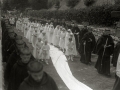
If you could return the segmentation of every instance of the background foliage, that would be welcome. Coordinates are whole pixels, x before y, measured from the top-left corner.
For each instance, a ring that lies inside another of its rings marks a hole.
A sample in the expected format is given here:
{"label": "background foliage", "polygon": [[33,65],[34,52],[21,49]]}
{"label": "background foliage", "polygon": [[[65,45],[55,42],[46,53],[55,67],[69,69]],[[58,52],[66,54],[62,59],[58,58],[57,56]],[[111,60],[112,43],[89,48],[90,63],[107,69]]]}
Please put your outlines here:
{"label": "background foliage", "polygon": [[29,11],[28,14],[29,15],[32,17],[47,18],[51,19],[50,18],[64,19],[69,21],[74,20],[78,22],[79,23],[83,23],[81,22],[85,21],[89,22],[92,25],[99,25],[106,26],[110,26],[114,25],[114,22],[118,19],[111,17],[111,11],[113,11],[120,10],[120,6],[119,5],[115,6],[117,5],[112,6],[108,6],[104,5],[106,6],[95,6],[88,8],[76,10],[77,9],[63,10],[56,10],[52,11],[42,10]]}

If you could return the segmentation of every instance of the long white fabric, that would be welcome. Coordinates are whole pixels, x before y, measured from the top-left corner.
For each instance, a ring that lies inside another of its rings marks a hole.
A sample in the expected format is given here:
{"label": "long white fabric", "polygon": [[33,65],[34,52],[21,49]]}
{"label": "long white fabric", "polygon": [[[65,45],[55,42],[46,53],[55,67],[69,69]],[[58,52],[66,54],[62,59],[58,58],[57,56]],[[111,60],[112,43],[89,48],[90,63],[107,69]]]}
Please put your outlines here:
{"label": "long white fabric", "polygon": [[56,70],[59,75],[63,81],[69,89],[70,90],[93,90],[84,84],[80,82],[73,76],[71,71],[67,62],[67,58],[66,57],[63,53],[64,52],[62,52],[53,46],[50,46],[50,53],[51,59]]}

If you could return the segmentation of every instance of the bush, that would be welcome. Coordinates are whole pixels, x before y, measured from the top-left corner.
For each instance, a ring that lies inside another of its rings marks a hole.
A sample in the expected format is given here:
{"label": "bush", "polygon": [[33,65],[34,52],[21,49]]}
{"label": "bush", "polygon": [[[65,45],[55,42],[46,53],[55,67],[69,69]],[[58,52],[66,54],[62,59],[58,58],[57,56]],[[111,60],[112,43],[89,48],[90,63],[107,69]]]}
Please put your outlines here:
{"label": "bush", "polygon": [[111,11],[119,10],[120,8],[120,6],[116,6],[117,5],[113,6],[95,6],[88,8],[81,9],[77,10],[76,9],[62,10],[57,10],[51,11],[45,10],[33,11],[29,11],[28,14],[29,15],[33,17],[48,18],[50,19],[51,18],[64,19],[69,21],[74,20],[78,22],[79,23],[83,23],[81,22],[85,21],[89,22],[92,25],[97,25],[108,26],[112,26],[117,19],[111,17]]}
{"label": "bush", "polygon": [[73,8],[79,1],[80,0],[67,0],[67,6]]}
{"label": "bush", "polygon": [[84,0],[84,4],[89,7],[90,6],[95,3],[95,0]]}

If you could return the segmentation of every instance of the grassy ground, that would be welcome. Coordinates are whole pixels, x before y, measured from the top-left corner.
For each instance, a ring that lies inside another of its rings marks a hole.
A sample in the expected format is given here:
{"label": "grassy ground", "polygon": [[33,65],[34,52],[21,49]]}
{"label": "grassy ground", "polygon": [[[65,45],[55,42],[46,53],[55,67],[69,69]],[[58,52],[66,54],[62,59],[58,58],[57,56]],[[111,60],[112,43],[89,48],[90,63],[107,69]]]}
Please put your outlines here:
{"label": "grassy ground", "polygon": [[[79,57],[75,58],[74,57],[74,62],[69,61],[68,63],[69,63],[70,68],[72,72],[75,77],[76,78],[81,82],[85,84],[94,90],[112,90],[112,88],[114,84],[115,79],[114,76],[115,72],[115,68],[111,66],[111,73],[112,77],[110,78],[107,77],[102,75],[98,74],[95,68],[94,67],[97,59],[97,55],[92,55],[92,65],[87,65],[80,63],[79,59],[80,59]],[[44,65],[44,71],[46,71],[49,75],[53,77],[57,84],[59,88],[59,90],[69,90],[64,83],[57,73],[50,59],[49,63],[50,61],[50,65],[47,65],[43,63]],[[32,52],[33,47],[32,49],[32,47],[30,43],[29,44],[26,38],[24,38],[25,43],[26,42]],[[15,32],[16,32],[20,35],[23,35],[23,33],[19,32],[18,33],[16,29]]]}

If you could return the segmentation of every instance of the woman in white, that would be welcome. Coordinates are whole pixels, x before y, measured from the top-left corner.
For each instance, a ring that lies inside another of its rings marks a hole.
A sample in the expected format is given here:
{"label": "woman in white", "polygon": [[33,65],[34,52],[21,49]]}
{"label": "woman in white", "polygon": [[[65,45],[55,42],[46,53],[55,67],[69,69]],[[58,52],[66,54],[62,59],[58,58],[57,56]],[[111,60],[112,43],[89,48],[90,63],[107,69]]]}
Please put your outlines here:
{"label": "woman in white", "polygon": [[66,51],[68,40],[69,42],[70,34],[72,33],[70,29],[69,28],[67,32],[66,33],[65,40],[65,44],[64,47]]}
{"label": "woman in white", "polygon": [[35,44],[37,40],[38,36],[38,31],[37,27],[34,27],[34,30],[32,36],[33,36],[32,39],[32,46],[35,47]]}
{"label": "woman in white", "polygon": [[68,42],[66,48],[66,54],[68,58],[68,60],[69,60],[73,61],[73,57],[74,49],[74,43],[71,37],[70,39],[69,37]]}
{"label": "woman in white", "polygon": [[41,54],[41,49],[43,45],[43,41],[42,43],[41,38],[38,38],[38,39],[33,50],[33,54],[34,58],[38,59],[36,60],[41,60],[42,58],[40,52]]}
{"label": "woman in white", "polygon": [[43,42],[44,44],[46,40],[48,43],[48,39],[46,33],[43,31],[41,35],[42,36],[39,36]]}
{"label": "woman in white", "polygon": [[34,26],[33,21],[30,26],[29,31],[27,33],[26,38],[28,39],[29,43],[33,43],[31,41],[32,35],[34,28]]}
{"label": "woman in white", "polygon": [[60,27],[57,31],[56,39],[55,44],[56,42],[56,47],[58,47],[59,48],[60,36],[62,28],[62,26],[60,26]]}
{"label": "woman in white", "polygon": [[44,46],[43,44],[42,49],[40,55],[42,55],[42,61],[45,60],[45,63],[48,65],[49,64],[48,60],[50,59],[50,53],[49,55],[50,46],[49,46],[47,41],[45,41]]}
{"label": "woman in white", "polygon": [[57,39],[56,41],[57,31],[58,31],[60,26],[58,25],[57,25],[54,31],[53,36],[52,42],[55,47],[56,45]]}
{"label": "woman in white", "polygon": [[65,52],[65,47],[64,49],[65,44],[65,40],[66,32],[65,28],[63,28],[60,35],[60,39],[59,46],[62,51]]}
{"label": "woman in white", "polygon": [[49,26],[47,22],[44,28],[44,30],[47,34],[48,29],[48,25]]}
{"label": "woman in white", "polygon": [[75,38],[72,32],[70,35],[70,39],[71,37],[74,44],[73,48],[74,46],[73,51],[73,56],[77,56],[78,55],[76,47],[76,43]]}
{"label": "woman in white", "polygon": [[54,31],[54,26],[52,24],[49,30],[49,43],[52,44],[53,33]]}

